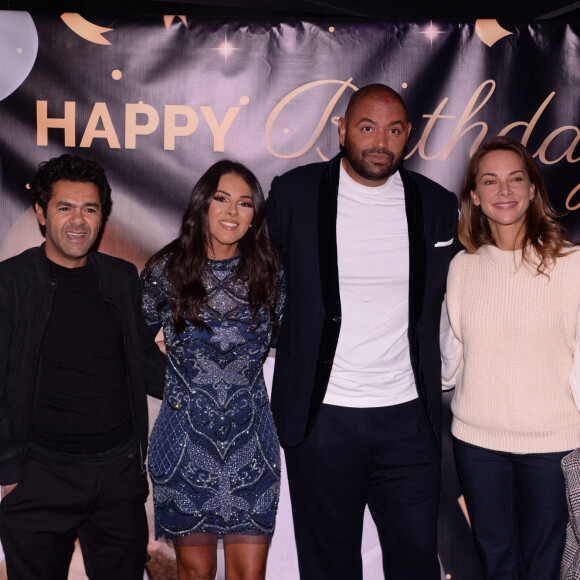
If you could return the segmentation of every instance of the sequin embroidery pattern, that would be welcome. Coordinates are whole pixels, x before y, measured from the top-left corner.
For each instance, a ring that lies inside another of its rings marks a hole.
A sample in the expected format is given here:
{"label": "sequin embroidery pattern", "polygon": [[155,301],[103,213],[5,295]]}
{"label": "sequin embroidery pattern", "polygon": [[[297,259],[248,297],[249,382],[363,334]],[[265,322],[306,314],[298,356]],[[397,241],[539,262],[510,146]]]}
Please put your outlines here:
{"label": "sequin embroidery pattern", "polygon": [[[273,534],[280,482],[280,451],[268,399],[262,368],[270,346],[273,324],[266,309],[260,309],[258,320],[252,320],[252,310],[248,304],[248,285],[235,274],[240,261],[239,257],[221,261],[208,260],[203,279],[208,295],[199,315],[212,331],[197,328],[187,322],[184,332],[176,333],[171,314],[171,289],[164,274],[167,257],[156,264],[148,277],[143,279],[143,311],[150,326],[155,330],[162,326],[167,353],[167,367],[164,399],[150,438],[148,465],[153,484],[156,535],[170,538],[200,532],[222,535],[226,533],[249,534]],[[281,314],[285,288],[280,284],[278,309]]]}

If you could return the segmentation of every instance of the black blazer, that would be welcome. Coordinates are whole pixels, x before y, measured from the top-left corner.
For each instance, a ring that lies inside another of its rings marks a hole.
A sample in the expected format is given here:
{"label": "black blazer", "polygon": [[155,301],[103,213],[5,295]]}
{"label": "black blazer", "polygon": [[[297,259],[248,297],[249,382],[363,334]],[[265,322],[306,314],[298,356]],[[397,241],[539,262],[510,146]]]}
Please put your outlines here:
{"label": "black blazer", "polygon": [[[303,441],[314,421],[325,394],[341,327],[341,306],[340,302],[336,236],[337,196],[341,158],[340,154],[327,163],[318,163],[300,167],[274,179],[268,201],[268,222],[270,238],[280,253],[287,279],[287,299],[277,347],[272,393],[272,408],[280,440],[284,446],[295,446]],[[434,439],[440,447],[441,438],[441,389],[439,335],[440,314],[449,263],[458,247],[455,240],[458,214],[456,196],[422,175],[400,169],[405,191],[405,201],[409,235],[410,278],[409,289],[409,337],[411,361],[418,393],[432,428]]]}

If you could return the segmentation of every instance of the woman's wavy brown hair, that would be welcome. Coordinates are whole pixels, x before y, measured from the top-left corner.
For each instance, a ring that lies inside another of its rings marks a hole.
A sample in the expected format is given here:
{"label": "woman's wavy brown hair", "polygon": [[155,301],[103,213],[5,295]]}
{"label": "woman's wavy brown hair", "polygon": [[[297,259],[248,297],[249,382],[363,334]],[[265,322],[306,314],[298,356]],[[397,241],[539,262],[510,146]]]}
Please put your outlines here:
{"label": "woman's wavy brown hair", "polygon": [[[476,181],[481,160],[491,151],[510,151],[518,155],[531,182],[535,188],[535,194],[526,214],[523,226],[523,260],[536,267],[538,273],[544,273],[557,259],[565,254],[564,247],[568,245],[565,230],[558,220],[558,214],[551,205],[547,195],[545,183],[538,165],[526,148],[517,141],[507,136],[498,136],[481,145],[471,158],[463,182],[460,201],[461,205],[458,229],[458,236],[467,253],[475,253],[478,248],[486,244],[495,245],[488,221],[481,208],[473,203],[471,192],[476,189]],[[530,251],[530,245],[539,258],[539,264]]]}
{"label": "woman's wavy brown hair", "polygon": [[248,299],[256,320],[260,306],[266,307],[275,322],[276,318],[275,308],[277,296],[278,258],[268,237],[265,217],[266,207],[262,189],[255,175],[241,163],[223,159],[211,166],[202,176],[193,188],[188,205],[183,217],[180,235],[154,255],[149,262],[145,276],[149,275],[153,266],[163,258],[169,256],[165,269],[166,276],[172,287],[173,310],[172,315],[177,333],[185,330],[185,318],[199,328],[209,329],[199,316],[201,305],[207,295],[202,279],[202,272],[208,259],[207,250],[211,243],[208,215],[208,209],[223,175],[234,174],[243,179],[251,191],[254,209],[253,223],[239,243],[241,258],[237,273],[240,278],[248,281],[249,288]]}

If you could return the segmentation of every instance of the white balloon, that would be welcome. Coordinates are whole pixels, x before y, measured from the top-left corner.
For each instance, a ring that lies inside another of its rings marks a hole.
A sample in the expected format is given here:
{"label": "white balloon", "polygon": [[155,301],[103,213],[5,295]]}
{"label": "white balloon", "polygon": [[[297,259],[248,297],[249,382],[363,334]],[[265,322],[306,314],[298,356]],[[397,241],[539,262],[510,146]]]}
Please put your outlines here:
{"label": "white balloon", "polygon": [[0,11],[0,100],[4,99],[16,90],[24,81],[31,71],[36,59],[38,48],[38,34],[33,20],[29,13],[16,11]]}

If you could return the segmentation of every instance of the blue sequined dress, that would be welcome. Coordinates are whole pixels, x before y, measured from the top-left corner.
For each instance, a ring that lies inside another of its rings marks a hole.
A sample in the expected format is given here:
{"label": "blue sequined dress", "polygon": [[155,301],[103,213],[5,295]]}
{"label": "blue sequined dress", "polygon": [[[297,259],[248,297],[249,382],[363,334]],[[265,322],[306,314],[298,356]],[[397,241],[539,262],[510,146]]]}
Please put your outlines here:
{"label": "blue sequined dress", "polygon": [[[187,322],[183,333],[176,333],[171,315],[170,287],[164,274],[167,257],[158,262],[143,282],[143,312],[154,331],[162,325],[167,353],[167,366],[164,399],[150,438],[148,466],[153,484],[156,535],[172,539],[195,533],[269,535],[273,534],[280,488],[280,452],[263,375],[263,365],[270,346],[272,322],[266,309],[260,309],[258,321],[252,321],[252,312],[247,299],[249,286],[235,274],[241,256],[222,261],[208,260],[202,279],[209,295],[199,314],[212,332],[197,328]],[[278,313],[282,311],[284,288],[280,283]]]}

